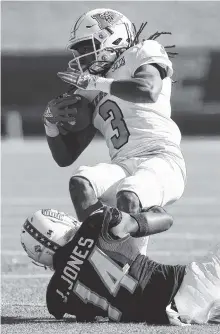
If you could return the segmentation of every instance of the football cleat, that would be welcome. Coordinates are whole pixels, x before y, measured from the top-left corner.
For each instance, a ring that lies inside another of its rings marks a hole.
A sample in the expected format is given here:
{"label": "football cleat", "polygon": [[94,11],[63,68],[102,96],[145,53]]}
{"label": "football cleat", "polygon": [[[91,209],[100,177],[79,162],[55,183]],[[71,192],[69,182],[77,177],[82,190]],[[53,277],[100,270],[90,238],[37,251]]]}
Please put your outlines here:
{"label": "football cleat", "polygon": [[[88,65],[87,68],[91,74],[101,74],[108,70],[121,53],[130,47],[134,41],[135,35],[135,30],[133,25],[128,18],[119,12],[114,10],[100,8],[102,9],[96,9],[88,12],[79,17],[71,31],[68,47],[73,53],[74,59],[69,62],[69,67],[74,69],[78,68],[81,72],[85,71],[82,65],[84,58],[90,55],[94,55],[94,61]],[[86,53],[80,56],[76,47],[86,41],[92,46],[91,52]]]}
{"label": "football cleat", "polygon": [[21,244],[28,256],[32,259],[35,264],[43,266],[53,268],[53,256],[56,251],[70,241],[80,227],[81,223],[73,217],[63,212],[53,209],[43,209],[39,210],[29,217],[27,218],[22,227],[20,238]]}

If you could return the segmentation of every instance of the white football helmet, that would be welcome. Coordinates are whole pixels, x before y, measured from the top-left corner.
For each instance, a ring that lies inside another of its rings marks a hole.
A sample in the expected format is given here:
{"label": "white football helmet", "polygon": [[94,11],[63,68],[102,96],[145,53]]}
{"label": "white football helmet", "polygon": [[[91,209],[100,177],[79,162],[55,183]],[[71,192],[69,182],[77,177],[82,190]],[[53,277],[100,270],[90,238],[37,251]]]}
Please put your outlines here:
{"label": "white football helmet", "polygon": [[52,268],[53,266],[53,256],[56,251],[61,247],[65,245],[69,241],[70,241],[80,227],[81,223],[73,217],[63,212],[53,209],[43,209],[34,213],[32,216],[28,217],[22,227],[20,238],[21,244],[25,251],[35,264],[40,264],[44,266]]}
{"label": "white football helmet", "polygon": [[[95,55],[95,61],[87,69],[93,73],[97,74],[102,72],[108,70],[121,53],[127,49],[133,44],[135,37],[135,30],[134,26],[129,19],[119,12],[111,9],[106,9],[100,8],[88,12],[79,17],[71,31],[68,47],[69,50],[73,51],[74,58],[74,59],[69,62],[69,68],[76,68],[76,63],[81,72],[84,72],[79,61],[84,57],[93,54]],[[76,52],[74,52],[77,48],[77,44],[83,41],[89,41],[89,39],[92,43],[94,51],[80,56],[76,56]]]}

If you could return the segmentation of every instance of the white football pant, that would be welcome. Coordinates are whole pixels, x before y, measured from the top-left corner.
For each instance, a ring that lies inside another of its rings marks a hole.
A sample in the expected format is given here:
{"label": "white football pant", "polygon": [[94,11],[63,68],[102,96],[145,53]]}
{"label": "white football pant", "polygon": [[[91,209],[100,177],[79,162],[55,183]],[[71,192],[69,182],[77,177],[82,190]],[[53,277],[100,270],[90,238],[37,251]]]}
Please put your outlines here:
{"label": "white football pant", "polygon": [[220,244],[218,244],[212,252],[199,261],[196,261],[189,264],[186,269],[186,274],[179,290],[174,298],[178,312],[182,321],[188,323],[204,324],[210,322],[215,322],[220,323]]}
{"label": "white football pant", "polygon": [[[79,176],[89,180],[98,199],[99,199],[105,204],[113,206],[116,206],[116,194],[121,191],[130,191],[135,193],[138,197],[143,207],[150,207],[154,205],[164,206],[164,205],[173,203],[181,197],[185,186],[185,173],[172,159],[156,155],[150,158],[132,158],[119,161],[115,161],[111,163],[100,163],[92,167],[88,166],[81,166],[74,172],[73,176]],[[134,242],[139,246],[141,254],[147,255],[148,236],[141,238],[134,238]]]}

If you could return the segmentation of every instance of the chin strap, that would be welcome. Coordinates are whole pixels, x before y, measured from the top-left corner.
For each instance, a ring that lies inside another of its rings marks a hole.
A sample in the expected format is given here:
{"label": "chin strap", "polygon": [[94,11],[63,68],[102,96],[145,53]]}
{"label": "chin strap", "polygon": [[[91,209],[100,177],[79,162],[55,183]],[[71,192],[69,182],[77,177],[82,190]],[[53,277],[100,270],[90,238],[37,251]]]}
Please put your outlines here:
{"label": "chin strap", "polygon": [[51,269],[49,270],[53,271],[53,267],[46,266],[42,264],[37,263],[37,262],[32,260],[31,262],[35,265],[39,267],[46,269],[44,270]]}
{"label": "chin strap", "polygon": [[38,263],[34,261],[31,261],[33,264],[39,267],[41,267],[45,269],[46,271],[47,269],[48,268],[44,265]]}

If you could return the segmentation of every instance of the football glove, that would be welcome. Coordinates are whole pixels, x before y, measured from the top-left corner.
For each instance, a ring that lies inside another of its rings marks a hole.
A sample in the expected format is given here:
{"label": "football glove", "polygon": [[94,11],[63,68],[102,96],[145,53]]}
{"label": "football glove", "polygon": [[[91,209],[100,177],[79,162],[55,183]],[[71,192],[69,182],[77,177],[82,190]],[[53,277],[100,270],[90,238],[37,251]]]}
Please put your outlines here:
{"label": "football glove", "polygon": [[76,95],[72,95],[67,93],[64,94],[50,101],[47,106],[46,109],[43,114],[43,121],[45,125],[48,121],[49,122],[53,124],[60,125],[67,123],[74,125],[76,121],[75,118],[77,111],[77,103],[81,100],[80,96]]}
{"label": "football glove", "polygon": [[105,92],[109,94],[111,89],[111,85],[114,80],[108,78],[104,78],[100,76],[94,75],[87,72],[85,73],[81,73],[80,71],[73,69],[68,69],[67,71],[63,72],[59,72],[57,73],[58,77],[62,79],[65,82],[84,90],[96,90]]}
{"label": "football glove", "polygon": [[[82,89],[86,90],[87,89],[91,90],[90,86],[95,86],[98,78],[96,75],[93,75],[89,73],[81,73],[80,71],[73,69],[62,72],[58,72],[57,74],[63,81]],[[93,87],[92,90],[94,89]]]}

